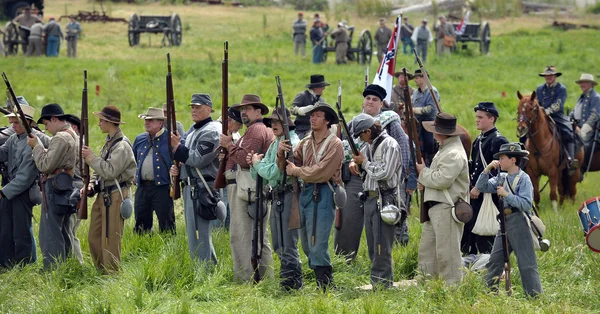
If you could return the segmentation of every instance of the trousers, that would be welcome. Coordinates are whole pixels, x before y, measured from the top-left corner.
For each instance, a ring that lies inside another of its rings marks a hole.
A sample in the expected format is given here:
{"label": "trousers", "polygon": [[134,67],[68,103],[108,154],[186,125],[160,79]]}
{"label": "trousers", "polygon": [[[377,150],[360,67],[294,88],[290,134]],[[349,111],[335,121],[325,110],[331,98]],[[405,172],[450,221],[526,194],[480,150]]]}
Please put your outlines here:
{"label": "trousers", "polygon": [[27,264],[35,262],[35,241],[33,235],[30,231],[32,224],[32,212],[33,204],[29,201],[28,190],[10,200],[3,198],[0,201],[0,267],[11,267],[17,264]]}
{"label": "trousers", "polygon": [[276,191],[270,214],[270,224],[273,249],[280,259],[280,277],[283,284],[297,287],[302,285],[302,266],[299,255],[298,242],[300,233],[298,229],[289,229],[288,226],[291,212],[293,193],[292,191],[288,191],[284,194],[283,203]]}
{"label": "trousers", "polygon": [[170,185],[165,185],[141,185],[137,187],[135,194],[134,210],[135,214],[135,231],[138,233],[148,232],[152,230],[153,222],[153,212],[155,212],[158,219],[160,232],[175,232],[176,228],[175,223],[175,218],[172,198],[170,196]]}
{"label": "trousers", "polygon": [[[378,202],[378,198],[374,197],[370,197],[365,200],[364,207],[364,218],[368,251],[371,264],[370,281],[373,286],[379,285],[385,287],[391,287],[393,283],[392,251],[394,240],[395,225],[390,225],[382,221],[380,213],[380,208]],[[383,204],[397,204],[396,198],[392,195],[387,195],[383,197]]]}
{"label": "trousers", "polygon": [[480,211],[483,200],[483,193],[481,193],[478,198],[471,198],[470,201],[473,211],[473,218],[469,222],[465,224],[461,241],[461,252],[466,255],[469,254],[476,254],[480,253],[485,254],[490,254],[494,240],[494,236],[483,236],[475,234],[472,231],[475,224]]}
{"label": "trousers", "polygon": [[418,40],[417,43],[417,52],[422,60],[423,64],[424,63],[427,61],[428,45],[429,44],[427,40]]}
{"label": "trousers", "polygon": [[[316,227],[314,223],[314,209],[313,192],[315,188],[315,184],[310,183],[305,185],[305,189],[300,196],[300,205],[301,223],[302,227],[300,231],[303,245],[306,243],[308,250],[309,267],[312,269],[322,266],[331,266],[331,261],[328,249],[329,238],[335,217],[335,207],[333,201],[333,195],[328,185],[323,183],[317,184],[319,199],[317,204],[316,219]],[[313,228],[315,237],[313,238]]]}
{"label": "trousers", "polygon": [[78,38],[76,37],[69,37],[67,40],[67,53],[68,57],[71,57],[75,58],[77,53],[77,46]]}
{"label": "trousers", "polygon": [[[124,221],[120,213],[120,206],[122,202],[121,195],[117,189],[110,194],[111,204],[107,211],[104,203],[103,192],[99,193],[92,206],[91,214],[91,218],[88,236],[88,240],[92,259],[96,267],[100,270],[106,272],[117,271],[121,258],[121,242],[124,226]],[[123,197],[127,197],[131,191],[129,187],[122,187]],[[106,233],[108,228],[108,238]],[[108,226],[107,223],[107,214],[108,216]]]}
{"label": "trousers", "polygon": [[57,212],[57,206],[53,201],[55,192],[52,183],[53,179],[48,179],[44,184],[46,202],[42,206],[42,213],[40,219],[39,238],[40,246],[43,256],[44,269],[51,269],[56,263],[64,261],[71,252],[73,237],[70,216]]}
{"label": "trousers", "polygon": [[363,202],[359,200],[358,194],[363,191],[362,182],[360,177],[355,175],[351,175],[349,180],[345,186],[347,196],[347,200],[344,208],[341,209],[342,219],[342,226],[340,230],[334,230],[334,241],[335,253],[339,255],[345,255],[347,259],[354,260],[359,249],[362,234],[364,225],[364,214]]}

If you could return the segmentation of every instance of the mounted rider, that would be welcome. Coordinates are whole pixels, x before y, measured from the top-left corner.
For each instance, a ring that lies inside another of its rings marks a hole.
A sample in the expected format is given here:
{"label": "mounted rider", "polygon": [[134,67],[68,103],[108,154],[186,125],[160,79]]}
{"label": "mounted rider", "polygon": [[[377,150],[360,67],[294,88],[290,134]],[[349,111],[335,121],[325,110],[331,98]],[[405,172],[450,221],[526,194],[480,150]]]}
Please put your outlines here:
{"label": "mounted rider", "polygon": [[564,111],[564,106],[567,96],[567,91],[564,85],[555,80],[563,73],[557,72],[555,66],[547,66],[545,70],[539,76],[544,77],[546,82],[540,85],[536,89],[536,97],[539,103],[544,109],[545,113],[554,121],[559,131],[562,144],[568,155],[568,165],[570,169],[575,169],[579,167],[579,161],[574,158],[575,145],[573,133],[573,128],[570,119],[565,116]]}
{"label": "mounted rider", "polygon": [[585,155],[591,157],[594,153],[590,151],[592,148],[592,144],[595,139],[595,130],[599,127],[598,122],[600,119],[600,95],[593,88],[598,84],[594,79],[593,75],[583,73],[578,81],[574,81],[580,86],[582,93],[577,101],[574,109],[570,115],[581,130],[581,136],[584,143],[585,151]]}

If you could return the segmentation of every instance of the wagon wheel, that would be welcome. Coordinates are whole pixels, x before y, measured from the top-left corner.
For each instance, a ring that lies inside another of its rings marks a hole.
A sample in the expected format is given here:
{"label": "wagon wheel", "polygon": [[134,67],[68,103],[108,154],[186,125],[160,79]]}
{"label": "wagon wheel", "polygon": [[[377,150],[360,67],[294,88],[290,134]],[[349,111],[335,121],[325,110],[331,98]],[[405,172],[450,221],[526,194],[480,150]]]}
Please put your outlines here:
{"label": "wagon wheel", "polygon": [[172,14],[170,21],[170,27],[169,25],[171,32],[170,34],[171,38],[171,45],[174,46],[180,46],[182,39],[182,25],[180,17],[176,14]]}
{"label": "wagon wheel", "polygon": [[15,55],[18,53],[19,45],[19,41],[20,33],[17,24],[13,22],[8,22],[5,29],[3,37],[3,42],[5,47],[5,51],[6,55]]}
{"label": "wagon wheel", "polygon": [[322,63],[325,63],[327,59],[327,51],[328,41],[327,36],[324,36],[324,37],[320,45],[321,45],[323,51],[322,58]]}
{"label": "wagon wheel", "polygon": [[484,22],[483,26],[482,24],[482,29],[480,37],[481,41],[480,42],[480,52],[487,55],[489,53],[489,49],[491,41],[491,36],[490,27],[488,22]]}
{"label": "wagon wheel", "polygon": [[130,46],[134,46],[139,44],[140,37],[140,33],[138,32],[140,21],[138,15],[134,13],[130,18],[128,25],[128,36],[129,44]]}
{"label": "wagon wheel", "polygon": [[360,64],[371,63],[372,56],[373,52],[373,44],[372,37],[369,30],[363,30],[360,35],[357,47],[358,61]]}

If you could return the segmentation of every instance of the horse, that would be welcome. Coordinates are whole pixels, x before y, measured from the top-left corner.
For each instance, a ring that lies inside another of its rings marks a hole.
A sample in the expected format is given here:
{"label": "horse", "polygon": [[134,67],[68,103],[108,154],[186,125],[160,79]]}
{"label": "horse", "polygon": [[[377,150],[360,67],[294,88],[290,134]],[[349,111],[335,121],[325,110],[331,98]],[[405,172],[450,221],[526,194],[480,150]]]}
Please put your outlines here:
{"label": "horse", "polygon": [[[560,204],[563,204],[565,197],[574,201],[576,193],[576,184],[579,180],[581,173],[578,167],[570,176],[567,167],[566,158],[562,158],[562,149],[559,137],[559,132],[556,125],[550,123],[548,117],[543,109],[539,104],[534,91],[531,95],[523,95],[517,90],[517,95],[519,100],[518,111],[518,119],[517,132],[519,137],[527,136],[525,147],[531,154],[524,171],[530,176],[534,190],[534,200],[537,205],[540,201],[539,182],[540,175],[545,175],[549,178],[550,188],[550,197],[554,211],[557,212],[557,187],[560,197]],[[579,160],[583,160],[583,151],[581,148],[575,152],[575,158]]]}
{"label": "horse", "polygon": [[[600,171],[600,144],[596,141],[596,146],[592,148],[593,144],[586,148],[590,150],[594,149],[594,152],[587,152],[585,153],[585,157],[583,162],[581,165],[582,170],[585,172],[589,172]],[[595,132],[600,132],[600,129],[597,131]],[[590,159],[591,156],[591,161]]]}

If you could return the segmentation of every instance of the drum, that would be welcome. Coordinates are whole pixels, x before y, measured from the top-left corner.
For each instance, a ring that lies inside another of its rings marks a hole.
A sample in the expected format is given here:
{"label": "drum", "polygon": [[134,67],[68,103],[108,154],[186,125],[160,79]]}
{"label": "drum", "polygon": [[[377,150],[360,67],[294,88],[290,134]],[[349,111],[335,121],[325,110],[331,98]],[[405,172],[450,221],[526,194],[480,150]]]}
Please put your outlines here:
{"label": "drum", "polygon": [[581,222],[586,238],[586,242],[588,246],[592,251],[596,252],[600,252],[600,196],[589,199],[583,203],[578,212]]}

